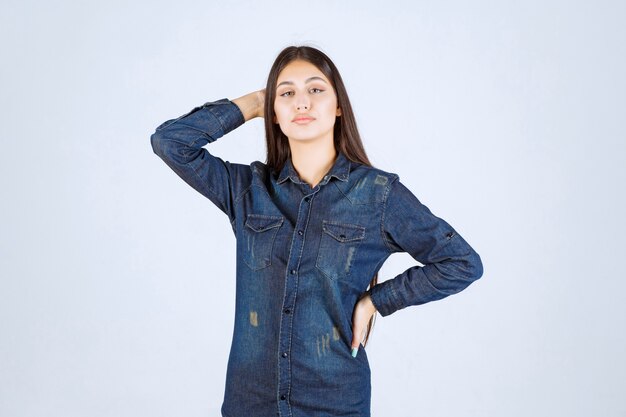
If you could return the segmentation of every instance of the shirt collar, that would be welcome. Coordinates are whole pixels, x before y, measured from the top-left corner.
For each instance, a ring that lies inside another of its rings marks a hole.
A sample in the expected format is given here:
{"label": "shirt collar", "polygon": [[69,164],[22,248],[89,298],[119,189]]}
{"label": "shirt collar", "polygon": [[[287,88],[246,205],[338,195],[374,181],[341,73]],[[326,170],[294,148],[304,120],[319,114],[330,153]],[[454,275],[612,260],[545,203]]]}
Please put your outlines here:
{"label": "shirt collar", "polygon": [[[333,165],[329,171],[324,177],[320,183],[325,184],[333,176],[342,181],[347,181],[349,177],[351,162],[341,151],[337,151],[337,156]],[[292,164],[291,157],[289,157],[286,161],[278,177],[277,182],[279,184],[283,183],[288,177],[295,183],[304,183],[299,177]]]}

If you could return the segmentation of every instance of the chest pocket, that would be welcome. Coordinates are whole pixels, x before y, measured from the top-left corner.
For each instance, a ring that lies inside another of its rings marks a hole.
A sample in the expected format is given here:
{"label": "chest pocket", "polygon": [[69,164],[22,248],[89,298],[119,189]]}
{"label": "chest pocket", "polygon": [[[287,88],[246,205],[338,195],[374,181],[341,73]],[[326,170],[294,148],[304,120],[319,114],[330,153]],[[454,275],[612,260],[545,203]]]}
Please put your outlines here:
{"label": "chest pocket", "polygon": [[339,280],[347,278],[356,259],[359,246],[365,235],[365,227],[354,224],[331,222],[323,219],[322,224],[322,230],[318,254],[315,266],[330,279],[335,280]]}
{"label": "chest pocket", "polygon": [[271,265],[272,253],[276,236],[284,220],[282,216],[249,213],[247,216],[243,232],[243,238],[244,240],[242,257],[245,263],[253,270],[258,270],[267,267]]}

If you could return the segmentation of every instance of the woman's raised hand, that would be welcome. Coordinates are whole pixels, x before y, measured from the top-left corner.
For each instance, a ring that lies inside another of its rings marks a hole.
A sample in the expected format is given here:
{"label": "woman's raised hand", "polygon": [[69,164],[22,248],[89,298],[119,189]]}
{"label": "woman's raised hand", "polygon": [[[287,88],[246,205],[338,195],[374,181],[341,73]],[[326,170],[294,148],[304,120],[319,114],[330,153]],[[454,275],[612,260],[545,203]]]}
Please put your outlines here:
{"label": "woman's raised hand", "polygon": [[254,118],[264,116],[265,89],[261,89],[232,100],[231,101],[239,107],[242,112],[244,116],[245,121],[248,121]]}

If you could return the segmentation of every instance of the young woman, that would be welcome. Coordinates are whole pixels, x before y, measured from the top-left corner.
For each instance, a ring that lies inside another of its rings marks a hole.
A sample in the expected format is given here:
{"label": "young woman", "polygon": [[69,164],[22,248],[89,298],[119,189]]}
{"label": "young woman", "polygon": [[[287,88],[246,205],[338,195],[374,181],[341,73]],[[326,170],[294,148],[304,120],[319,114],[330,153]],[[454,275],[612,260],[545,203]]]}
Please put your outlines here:
{"label": "young woman", "polygon": [[[225,98],[203,104],[180,116],[160,124],[151,138],[152,150],[189,185],[208,198],[227,215],[236,238],[236,315],[221,412],[224,417],[291,416],[295,417],[370,416],[370,369],[365,348],[376,311],[385,316],[405,307],[422,304],[458,293],[483,275],[481,257],[450,224],[436,216],[400,182],[398,175],[371,166],[361,141],[345,86],[335,64],[322,52],[309,46],[289,46],[279,53],[271,69],[265,88],[232,100]],[[255,117],[264,117],[266,135],[267,157],[265,163],[256,160],[248,165],[226,161],[202,148]],[[407,252],[424,266],[414,266],[392,278],[377,284],[377,272],[386,260],[394,252]]]}

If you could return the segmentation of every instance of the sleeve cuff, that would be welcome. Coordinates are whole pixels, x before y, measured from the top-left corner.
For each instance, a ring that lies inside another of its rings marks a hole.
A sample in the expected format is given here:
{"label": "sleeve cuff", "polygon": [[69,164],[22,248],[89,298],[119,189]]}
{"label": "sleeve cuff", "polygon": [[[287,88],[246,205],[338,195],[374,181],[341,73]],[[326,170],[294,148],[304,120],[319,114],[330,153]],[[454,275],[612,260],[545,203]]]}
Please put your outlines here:
{"label": "sleeve cuff", "polygon": [[215,116],[219,122],[222,128],[222,134],[224,135],[235,129],[245,123],[245,119],[243,114],[237,105],[227,98],[223,98],[218,100],[205,103],[202,107],[207,107],[211,106],[211,111]]}
{"label": "sleeve cuff", "polygon": [[394,298],[392,294],[393,289],[389,286],[387,281],[376,285],[370,289],[370,295],[372,302],[378,311],[383,317],[387,316],[391,314],[397,310],[396,305]]}

